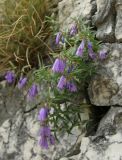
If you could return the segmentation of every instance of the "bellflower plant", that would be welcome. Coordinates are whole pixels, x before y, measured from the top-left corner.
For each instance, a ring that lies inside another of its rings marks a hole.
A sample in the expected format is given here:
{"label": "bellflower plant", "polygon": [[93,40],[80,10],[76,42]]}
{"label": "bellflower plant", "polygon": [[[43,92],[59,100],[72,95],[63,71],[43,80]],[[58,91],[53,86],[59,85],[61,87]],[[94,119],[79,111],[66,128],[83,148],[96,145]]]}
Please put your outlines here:
{"label": "bellflower plant", "polygon": [[48,149],[48,141],[46,136],[41,136],[41,138],[39,144],[43,149]]}
{"label": "bellflower plant", "polygon": [[27,81],[27,77],[25,77],[23,78],[22,76],[18,82],[18,88],[21,89],[26,85]]}
{"label": "bellflower plant", "polygon": [[[37,117],[41,126],[40,133],[40,138],[39,143],[42,148],[47,149],[49,148],[49,145],[54,145],[57,138],[57,132],[63,132],[61,133],[67,132],[69,135],[74,127],[82,125],[81,114],[84,110],[84,108],[90,105],[84,102],[89,102],[87,91],[88,86],[91,79],[97,72],[97,67],[99,60],[102,60],[101,64],[106,57],[107,53],[102,49],[101,50],[100,44],[95,38],[94,32],[79,19],[75,24],[73,23],[72,27],[64,31],[59,32],[57,27],[53,23],[54,30],[52,30],[53,34],[57,33],[55,40],[55,45],[52,49],[49,45],[50,50],[52,51],[50,56],[51,64],[46,65],[40,63],[40,68],[34,71],[32,79],[28,79],[30,85],[27,94],[27,101],[33,101],[36,96],[37,96],[39,92],[38,87],[38,83],[39,83],[41,94],[39,98],[40,102],[42,106],[38,113]],[[12,71],[8,71],[5,76],[6,81],[11,84],[15,81],[15,75]],[[23,88],[27,83],[27,78],[21,77],[17,84],[19,89]],[[53,107],[53,113],[50,112]],[[54,59],[54,64],[51,63]]]}
{"label": "bellflower plant", "polygon": [[6,75],[5,76],[6,81],[10,84],[14,82],[15,78],[15,74],[11,71],[7,71]]}
{"label": "bellflower plant", "polygon": [[68,81],[70,82],[67,82],[66,87],[70,92],[77,92],[77,87],[72,81]]}
{"label": "bellflower plant", "polygon": [[75,36],[76,35],[78,31],[77,30],[77,25],[75,24],[73,24],[70,29],[70,32],[69,32],[71,36]]}
{"label": "bellflower plant", "polygon": [[53,72],[58,72],[63,73],[66,65],[64,61],[61,59],[57,58],[54,63],[52,69]]}
{"label": "bellflower plant", "polygon": [[27,99],[28,101],[32,101],[34,98],[34,96],[35,98],[38,93],[38,86],[35,84],[34,83],[28,91],[27,95]]}
{"label": "bellflower plant", "polygon": [[92,44],[89,40],[88,45],[88,49],[89,57],[94,60],[96,59],[96,56],[94,52],[92,46]]}
{"label": "bellflower plant", "polygon": [[39,112],[38,119],[42,124],[42,126],[40,130],[40,137],[41,135],[39,143],[42,148],[47,149],[48,149],[49,144],[54,145],[55,143],[55,139],[53,135],[52,136],[51,131],[49,125],[48,125],[46,120],[48,119],[49,111],[50,110],[46,107],[42,107]]}
{"label": "bellflower plant", "polygon": [[42,126],[41,131],[40,129],[40,134],[41,138],[39,143],[42,148],[47,149],[48,149],[48,144],[49,146],[48,142],[49,143],[53,145],[54,145],[54,138],[51,134],[51,131],[49,126]]}
{"label": "bellflower plant", "polygon": [[48,116],[49,110],[47,107],[42,107],[44,108],[41,108],[39,112],[38,119],[39,120],[42,122],[46,120]]}
{"label": "bellflower plant", "polygon": [[57,46],[59,44],[62,34],[61,32],[58,32],[56,36],[55,42]]}
{"label": "bellflower plant", "polygon": [[76,55],[82,57],[84,48],[85,42],[84,44],[84,40],[82,40],[82,41],[76,52]]}
{"label": "bellflower plant", "polygon": [[[52,55],[54,59],[54,64],[47,66],[41,66],[35,73],[35,79],[40,82],[44,85],[45,83],[45,90],[43,90],[43,98],[40,100],[43,105],[45,100],[48,104],[48,110],[44,107],[40,109],[38,119],[41,123],[42,127],[40,133],[41,137],[40,141],[40,145],[43,148],[48,148],[50,144],[54,144],[55,140],[50,130],[50,123],[53,128],[54,136],[58,135],[56,133],[60,131],[63,132],[71,133],[72,128],[76,126],[81,126],[81,117],[80,113],[83,112],[83,106],[89,105],[84,103],[81,97],[83,91],[85,97],[87,102],[87,92],[88,85],[91,79],[97,71],[97,65],[100,59],[104,59],[104,55],[103,52],[97,52],[100,50],[100,46],[98,42],[95,38],[95,34],[78,19],[75,26],[74,23],[70,30],[58,32],[55,42],[56,40],[56,45],[58,45],[60,41],[63,45],[58,46],[58,50],[53,50]],[[49,113],[50,108],[53,108],[54,112],[53,113]],[[62,36],[65,41],[62,42]],[[56,27],[54,24],[52,26]],[[63,104],[63,109],[61,108]],[[99,53],[99,55],[96,54]],[[56,32],[57,34],[57,29]]]}
{"label": "bellflower plant", "polygon": [[[42,148],[48,149],[50,145],[54,145],[57,138],[57,132],[62,132],[62,133],[66,132],[70,134],[73,128],[73,127],[80,126],[85,123],[81,119],[81,114],[84,110],[84,107],[89,106],[89,104],[85,103],[84,100],[89,102],[87,91],[88,86],[91,79],[97,72],[97,67],[99,60],[101,60],[101,64],[106,57],[107,53],[100,46],[99,42],[95,38],[95,36],[88,26],[85,26],[81,20],[77,20],[75,24],[73,24],[71,28],[64,31],[58,32],[58,27],[56,30],[56,23],[51,26],[55,29],[51,31],[55,34],[56,32],[55,45],[57,45],[50,49],[52,51],[50,59],[51,59],[51,65],[44,65],[40,64],[40,68],[34,72],[32,78],[28,80],[31,85],[27,92],[27,100],[32,102],[38,94],[39,90],[38,89],[38,83],[39,83],[41,94],[39,98],[40,102],[42,106],[38,113],[37,117],[41,126],[40,133],[40,138],[39,143]],[[15,76],[12,71],[8,71],[5,76],[6,81],[11,84],[15,81]],[[22,76],[17,84],[19,89],[23,88],[27,83],[27,78]],[[54,60],[54,64],[52,64],[52,59]],[[50,110],[53,109],[53,112]]]}
{"label": "bellflower plant", "polygon": [[62,75],[60,79],[59,80],[57,87],[60,89],[64,89],[66,85],[66,80],[65,76]]}

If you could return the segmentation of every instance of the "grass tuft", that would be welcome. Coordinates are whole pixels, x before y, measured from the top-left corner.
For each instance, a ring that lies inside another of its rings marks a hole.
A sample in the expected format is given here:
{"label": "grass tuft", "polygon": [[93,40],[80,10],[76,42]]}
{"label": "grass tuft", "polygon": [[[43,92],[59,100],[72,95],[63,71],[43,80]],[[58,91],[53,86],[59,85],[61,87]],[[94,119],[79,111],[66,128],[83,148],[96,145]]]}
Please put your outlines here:
{"label": "grass tuft", "polygon": [[47,14],[48,8],[48,4],[46,0],[20,0],[22,1],[16,0],[8,0],[10,1],[5,1],[5,4],[3,10],[3,18],[0,22],[0,73],[6,71],[6,70],[15,69],[15,71],[22,71],[26,72],[30,70],[30,69],[34,67],[38,67],[38,59],[46,57],[48,53],[48,50],[46,46],[46,41],[49,35],[50,31],[48,25],[45,21],[45,17]]}

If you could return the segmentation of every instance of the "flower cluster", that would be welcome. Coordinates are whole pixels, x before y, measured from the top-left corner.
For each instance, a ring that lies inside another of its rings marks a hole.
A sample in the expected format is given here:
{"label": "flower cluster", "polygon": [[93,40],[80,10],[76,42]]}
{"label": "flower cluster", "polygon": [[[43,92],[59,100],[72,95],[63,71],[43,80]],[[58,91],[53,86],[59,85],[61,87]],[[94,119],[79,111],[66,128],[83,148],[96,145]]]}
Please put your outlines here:
{"label": "flower cluster", "polygon": [[[97,56],[93,50],[92,42],[91,42],[88,40],[86,40],[86,42],[88,42],[87,44],[89,57],[94,60],[97,58]],[[81,43],[77,49],[76,54],[77,56],[82,57],[83,55],[83,51],[85,47],[85,43],[85,39],[82,39]],[[69,32],[69,34],[71,37],[77,35],[78,33],[78,28],[76,24],[73,24],[70,29]],[[101,60],[104,60],[106,58],[107,54],[108,53],[104,50],[100,50],[99,53],[98,58]],[[60,42],[61,40],[62,42],[62,36],[64,40],[63,34],[62,32],[58,32],[56,36],[55,44],[56,42],[57,46]]]}
{"label": "flower cluster", "polygon": [[[88,49],[88,53],[89,57],[93,60],[97,59],[97,55],[94,51],[93,49],[92,42],[88,41],[87,47]],[[83,39],[76,52],[76,55],[80,57],[83,57],[83,53],[85,46],[85,40]],[[98,59],[102,60],[106,59],[107,53],[105,50],[100,50],[98,55]]]}
{"label": "flower cluster", "polygon": [[47,124],[47,120],[49,112],[49,109],[46,107],[42,107],[39,112],[38,119],[41,123],[42,126],[40,130],[40,135],[41,137],[39,143],[42,148],[47,149],[48,149],[49,143],[52,145],[56,144],[55,143],[55,140],[53,134],[52,136],[51,131],[49,125]]}
{"label": "flower cluster", "polygon": [[[57,85],[58,88],[62,90],[63,89],[67,89],[71,92],[76,92],[77,90],[77,88],[74,82],[73,78],[68,78],[71,71],[65,72],[65,71],[67,67],[66,60],[65,58],[61,58],[62,57],[64,56],[60,55],[60,58],[57,58],[56,59],[53,65],[52,70],[55,73],[61,73],[62,75],[59,80],[58,84]],[[92,43],[88,40],[82,39],[82,40],[79,46],[76,51],[75,55],[81,58],[83,57],[85,46],[87,46],[88,54],[89,58],[93,60],[96,60],[97,56],[94,51],[93,48]],[[70,30],[69,29],[69,34],[70,36],[74,36],[78,33],[78,29],[76,25],[77,24],[73,24]],[[63,37],[63,33],[62,32],[58,32],[56,36],[55,42],[57,45],[62,41],[61,37]],[[106,52],[104,51],[100,51],[99,54],[99,59],[101,59],[102,60],[106,58]]]}
{"label": "flower cluster", "polygon": [[[39,142],[40,146],[43,148],[48,149],[49,142],[52,145],[54,145],[55,141],[54,137],[51,133],[51,131],[49,125],[47,124],[47,120],[49,112],[49,109],[46,107],[42,107],[44,108],[41,108],[39,112],[38,119],[41,123],[42,126],[40,130],[40,134],[41,138]],[[38,88],[37,84],[33,83],[31,87],[28,89],[27,94],[27,100],[30,101],[34,100],[35,96],[37,95],[39,91],[38,92]],[[15,72],[9,71],[5,74],[5,78],[7,82],[7,83],[11,84],[15,82],[16,77],[14,73]],[[18,89],[22,89],[26,85],[27,81],[27,77],[20,77],[20,78],[17,85]]]}
{"label": "flower cluster", "polygon": [[[66,72],[66,67],[67,69],[68,64],[66,64],[66,58],[61,55],[60,54],[60,58],[56,58],[56,59],[53,65],[52,70],[55,73],[61,73],[62,75],[59,80],[57,87],[62,90],[63,89],[67,89],[71,92],[76,92],[77,90],[77,88],[74,82],[73,78],[68,78],[71,71]],[[83,38],[78,48],[76,49],[75,56],[82,58],[83,58],[83,56],[85,48],[85,46],[88,53],[88,57],[92,60],[93,60],[93,61],[98,59],[100,60],[104,60],[106,58],[107,54],[107,52],[103,50],[99,51],[98,57],[97,55],[94,51],[92,44],[92,42],[90,40]],[[78,29],[76,24],[73,24],[70,29],[69,32],[69,34],[71,37],[77,35],[78,33]],[[55,42],[57,46],[62,40],[63,34],[62,32],[58,32],[56,36]],[[61,58],[62,57],[64,58]]]}
{"label": "flower cluster", "polygon": [[[38,93],[38,88],[37,84],[32,84],[32,85],[29,89],[27,93],[27,100],[30,101],[34,99],[34,96],[35,98]],[[10,84],[11,84],[15,82],[16,77],[14,73],[15,72],[10,71],[6,71],[8,72],[5,74],[5,79],[9,85]],[[21,76],[19,80],[17,85],[18,89],[20,89],[24,88],[27,83],[27,79],[28,81],[27,77],[25,77]]]}
{"label": "flower cluster", "polygon": [[[65,77],[67,76],[62,75],[59,80],[58,84],[57,85],[58,88],[62,90],[63,89],[67,89],[72,92],[76,92],[77,90],[77,88],[73,81],[73,79],[69,80]],[[56,73],[62,73],[63,75],[66,65],[66,63],[63,59],[57,58],[54,63],[52,69],[53,72]],[[69,73],[66,74],[69,75]]]}

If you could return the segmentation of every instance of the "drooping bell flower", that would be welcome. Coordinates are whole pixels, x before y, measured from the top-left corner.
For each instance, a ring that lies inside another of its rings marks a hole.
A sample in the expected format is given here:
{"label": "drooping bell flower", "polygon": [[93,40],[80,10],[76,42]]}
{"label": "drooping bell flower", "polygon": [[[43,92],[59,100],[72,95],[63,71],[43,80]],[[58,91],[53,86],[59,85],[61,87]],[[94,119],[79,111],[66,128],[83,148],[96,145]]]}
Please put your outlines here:
{"label": "drooping bell flower", "polygon": [[82,57],[85,44],[84,40],[82,40],[82,41],[76,52],[76,55],[80,57]]}
{"label": "drooping bell flower", "polygon": [[107,53],[105,50],[101,50],[99,53],[99,59],[102,60],[106,59]]}
{"label": "drooping bell flower", "polygon": [[5,78],[8,83],[10,84],[14,82],[15,78],[15,74],[11,71],[7,71],[6,75],[5,73]]}
{"label": "drooping bell flower", "polygon": [[34,98],[38,93],[38,86],[35,84],[34,83],[28,91],[27,98],[28,102],[29,101],[33,100]]}
{"label": "drooping bell flower", "polygon": [[92,49],[92,44],[89,40],[88,43],[88,49]]}
{"label": "drooping bell flower", "polygon": [[60,79],[59,80],[57,87],[62,90],[63,89],[65,88],[66,84],[66,80],[65,76],[62,75]]}
{"label": "drooping bell flower", "polygon": [[41,138],[39,142],[39,145],[44,149],[48,149],[48,140],[46,136],[41,136]]}
{"label": "drooping bell flower", "polygon": [[75,36],[77,33],[78,32],[76,24],[73,24],[70,29],[69,35],[70,34],[71,36]]}
{"label": "drooping bell flower", "polygon": [[65,68],[66,64],[62,59],[57,58],[54,63],[52,69],[53,72],[56,72],[63,73]]}
{"label": "drooping bell flower", "polygon": [[18,88],[21,89],[24,87],[27,81],[27,80],[26,76],[25,78],[21,77],[18,83]]}
{"label": "drooping bell flower", "polygon": [[94,60],[96,59],[96,55],[93,50],[92,45],[92,44],[89,40],[88,45],[88,53],[90,58]]}
{"label": "drooping bell flower", "polygon": [[42,126],[41,131],[40,129],[40,134],[41,138],[39,143],[42,148],[48,149],[48,138],[50,137],[51,133],[49,126]]}
{"label": "drooping bell flower", "polygon": [[62,34],[61,32],[58,32],[56,36],[55,42],[57,46],[59,44]]}
{"label": "drooping bell flower", "polygon": [[45,125],[44,127],[43,125],[40,131],[40,134],[41,138],[39,142],[40,146],[45,149],[48,149],[48,145],[49,147],[48,143],[51,143],[49,144],[54,145],[55,141],[54,142],[54,137],[52,136],[51,131],[49,126]]}
{"label": "drooping bell flower", "polygon": [[42,107],[44,108],[41,108],[39,112],[38,119],[39,120],[42,122],[46,120],[48,116],[49,110],[47,107]]}
{"label": "drooping bell flower", "polygon": [[77,92],[77,88],[75,84],[73,82],[69,81],[68,81],[66,85],[66,88],[71,92]]}

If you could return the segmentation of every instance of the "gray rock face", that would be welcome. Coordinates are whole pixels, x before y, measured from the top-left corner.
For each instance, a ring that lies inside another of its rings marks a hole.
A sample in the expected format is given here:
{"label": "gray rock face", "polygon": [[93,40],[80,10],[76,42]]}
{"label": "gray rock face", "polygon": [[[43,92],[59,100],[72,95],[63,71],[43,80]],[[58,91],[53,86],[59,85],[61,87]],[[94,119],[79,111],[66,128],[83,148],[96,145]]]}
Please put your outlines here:
{"label": "gray rock face", "polygon": [[[78,0],[64,0],[60,2],[59,2],[58,6],[59,14],[59,20],[61,28],[61,29],[65,29],[70,27],[74,20],[72,19],[81,17],[89,22],[92,22],[97,28],[96,37],[104,42],[116,42],[114,41],[122,42],[122,20],[121,22],[122,16],[122,4],[121,0],[95,0],[97,1],[89,0],[82,0],[84,1]],[[94,14],[95,12],[95,16]]]}
{"label": "gray rock face", "polygon": [[64,29],[71,25],[72,24],[74,20],[72,19],[76,18],[76,19],[80,17],[80,16],[85,19],[90,20],[93,12],[94,12],[95,8],[95,1],[91,0],[70,0],[66,1],[68,0],[64,0],[60,2],[59,2],[58,6],[59,12],[59,21],[61,25],[60,25],[62,29]]}
{"label": "gray rock face", "polygon": [[19,92],[18,91],[16,88],[13,93],[14,86],[9,87],[8,85],[7,87],[5,81],[2,81],[0,84],[0,125],[7,119],[11,117],[13,117],[14,114],[16,114],[17,110],[21,108],[24,108],[25,107],[23,103],[23,107],[22,104],[24,99],[23,95]]}
{"label": "gray rock face", "polygon": [[115,18],[114,14],[115,12],[113,2],[114,4],[114,0],[98,0],[96,1],[97,5],[97,11],[95,15],[94,17],[93,15],[93,20],[95,25],[97,26],[97,30],[96,37],[101,40],[105,42],[113,42],[114,40],[114,16]]}
{"label": "gray rock face", "polygon": [[116,4],[116,13],[117,11],[116,23],[115,34],[117,41],[122,42],[122,1],[120,0],[118,0]]}
{"label": "gray rock face", "polygon": [[116,40],[120,42],[122,42],[122,20],[121,22],[122,14],[122,1],[120,0],[98,0],[96,1],[97,5],[97,10],[96,14],[93,17],[93,23],[97,26],[97,30],[96,37],[101,40],[105,42],[115,42]]}
{"label": "gray rock face", "polygon": [[16,89],[14,89],[10,87],[6,87],[5,83],[2,82],[0,86],[0,111],[1,109],[0,116],[0,160],[55,160],[60,158],[69,152],[73,152],[72,148],[75,148],[76,145],[79,138],[78,138],[81,134],[81,130],[77,128],[77,127],[72,130],[72,135],[68,136],[68,135],[63,133],[59,135],[58,134],[59,142],[56,142],[56,145],[49,148],[51,149],[47,150],[42,150],[38,143],[40,137],[39,136],[40,124],[37,118],[39,107],[35,107],[36,104],[31,104],[31,106],[25,102],[21,92]]}
{"label": "gray rock face", "polygon": [[120,107],[113,107],[115,108],[111,108],[110,110],[102,120],[94,137],[83,138],[81,144],[81,152],[79,156],[78,154],[78,160],[88,160],[86,159],[93,160],[109,160],[107,159],[114,160],[120,160],[122,156],[121,148],[122,146],[122,132],[121,134],[122,126],[122,117],[121,119],[122,112],[122,108]]}
{"label": "gray rock face", "polygon": [[122,156],[121,148],[122,146],[122,131],[121,133],[122,127],[122,107],[119,107],[115,106],[117,107],[112,107],[109,111],[103,118],[100,123],[96,133],[94,136],[84,137],[82,137],[80,150],[81,150],[80,154],[70,157],[66,157],[59,160],[120,160]]}
{"label": "gray rock face", "polygon": [[100,74],[95,77],[92,81],[89,87],[89,96],[92,104],[99,106],[103,106],[120,105],[121,107],[122,103],[122,75],[121,77],[122,69],[122,53],[121,55],[122,49],[122,44],[118,44],[117,43],[113,44],[107,44],[107,46],[109,49],[109,58],[104,62],[102,62],[100,67],[99,72]]}

